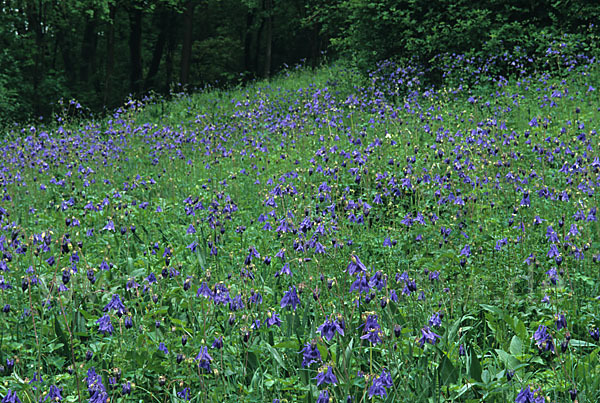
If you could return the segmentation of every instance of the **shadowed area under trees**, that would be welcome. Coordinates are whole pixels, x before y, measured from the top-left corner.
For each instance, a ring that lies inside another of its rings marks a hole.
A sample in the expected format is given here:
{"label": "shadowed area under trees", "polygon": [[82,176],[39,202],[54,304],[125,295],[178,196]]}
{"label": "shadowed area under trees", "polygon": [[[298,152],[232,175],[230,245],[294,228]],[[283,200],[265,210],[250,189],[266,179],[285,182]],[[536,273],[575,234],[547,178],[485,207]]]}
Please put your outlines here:
{"label": "shadowed area under trees", "polygon": [[[365,71],[374,68],[375,62],[384,59],[417,59],[426,65],[443,52],[468,53],[479,56],[524,48],[529,53],[546,51],[540,47],[551,38],[567,33],[581,35],[582,41],[598,28],[592,24],[600,18],[600,7],[592,0],[558,2],[547,0],[533,0],[528,2],[491,0],[468,1],[464,0],[380,0],[372,1],[310,0],[0,0],[0,123],[33,121],[43,117],[48,121],[59,108],[58,99],[77,99],[85,109],[97,114],[109,111],[122,104],[129,95],[138,98],[152,92],[166,96],[172,91],[193,90],[210,86],[238,85],[252,79],[268,77],[286,66],[300,63],[316,65],[324,61],[323,54],[349,62]],[[429,79],[437,80],[435,71]]]}

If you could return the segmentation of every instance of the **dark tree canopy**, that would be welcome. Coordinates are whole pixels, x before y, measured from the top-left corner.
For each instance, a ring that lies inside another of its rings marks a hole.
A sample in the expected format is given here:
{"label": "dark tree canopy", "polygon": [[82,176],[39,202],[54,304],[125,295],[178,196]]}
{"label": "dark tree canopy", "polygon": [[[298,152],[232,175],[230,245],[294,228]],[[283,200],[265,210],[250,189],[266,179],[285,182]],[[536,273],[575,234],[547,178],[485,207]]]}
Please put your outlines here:
{"label": "dark tree canopy", "polygon": [[140,97],[151,91],[167,96],[172,89],[239,84],[249,79],[267,77],[284,67],[301,62],[314,65],[322,61],[322,52],[350,61],[366,72],[382,59],[417,59],[427,64],[439,53],[450,52],[484,55],[488,52],[512,51],[517,47],[540,52],[549,39],[567,33],[579,35],[584,42],[595,32],[594,22],[600,21],[600,8],[594,0],[561,1],[533,0],[527,2],[506,0],[249,0],[0,0],[0,123],[22,122],[40,117],[51,118],[59,99],[75,99],[95,113],[109,111],[121,104],[129,96]]}

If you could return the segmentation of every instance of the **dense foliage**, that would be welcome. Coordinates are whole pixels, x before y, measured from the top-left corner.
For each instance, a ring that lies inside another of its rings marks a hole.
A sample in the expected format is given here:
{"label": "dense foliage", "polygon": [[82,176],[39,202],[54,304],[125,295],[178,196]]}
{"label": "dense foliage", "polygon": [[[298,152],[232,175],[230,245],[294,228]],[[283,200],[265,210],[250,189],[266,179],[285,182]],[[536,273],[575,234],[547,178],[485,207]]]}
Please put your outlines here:
{"label": "dense foliage", "polygon": [[[11,132],[1,144],[0,179],[0,394],[2,402],[33,401],[306,401],[376,401],[595,402],[600,399],[599,224],[597,218],[600,161],[597,129],[600,118],[597,61],[564,42],[556,42],[541,56],[503,54],[483,60],[463,55],[445,55],[442,87],[425,86],[423,66],[381,62],[365,82],[351,70],[335,67],[318,71],[288,70],[272,81],[233,91],[212,91],[194,96],[178,93],[171,102],[130,100],[105,120],[77,119],[78,103],[65,103],[58,127],[30,126]],[[551,72],[527,72],[520,64],[553,65]],[[517,66],[511,78],[496,74],[501,65]]]}
{"label": "dense foliage", "polygon": [[[440,78],[438,59],[442,54],[461,54],[482,59],[503,54],[541,56],[547,51],[546,44],[567,34],[586,52],[597,46],[600,9],[595,0],[534,0],[528,1],[470,0],[143,0],[0,0],[0,123],[35,121],[42,116],[48,123],[60,109],[59,100],[77,99],[87,112],[98,116],[120,106],[131,93],[136,99],[153,92],[168,97],[174,92],[214,86],[230,86],[268,76],[286,66],[292,66],[303,60],[314,67],[326,60],[323,55],[327,52],[329,59],[344,58],[366,73],[377,62],[384,60],[412,60],[425,66],[427,80],[439,84]],[[495,62],[494,66],[506,77],[512,68]],[[541,66],[526,65],[530,72]]]}

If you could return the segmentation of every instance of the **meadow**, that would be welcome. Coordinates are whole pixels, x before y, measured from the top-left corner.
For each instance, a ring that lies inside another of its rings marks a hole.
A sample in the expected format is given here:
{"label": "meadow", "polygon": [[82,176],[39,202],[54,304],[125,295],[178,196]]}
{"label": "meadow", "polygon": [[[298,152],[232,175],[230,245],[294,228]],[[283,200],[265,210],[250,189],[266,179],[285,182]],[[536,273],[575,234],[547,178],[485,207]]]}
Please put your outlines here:
{"label": "meadow", "polygon": [[66,101],[54,125],[6,129],[0,147],[0,396],[3,402],[74,401],[205,402],[213,401],[276,402],[596,402],[600,400],[599,311],[600,224],[597,219],[599,176],[600,69],[597,60],[569,44],[552,43],[541,60],[517,52],[483,60],[448,54],[437,58],[440,85],[428,86],[424,77],[433,72],[384,61],[364,79],[348,68],[334,66],[318,69],[292,68],[273,79],[234,89],[174,94],[169,103],[155,97],[129,101],[105,119],[88,119],[77,101]]}

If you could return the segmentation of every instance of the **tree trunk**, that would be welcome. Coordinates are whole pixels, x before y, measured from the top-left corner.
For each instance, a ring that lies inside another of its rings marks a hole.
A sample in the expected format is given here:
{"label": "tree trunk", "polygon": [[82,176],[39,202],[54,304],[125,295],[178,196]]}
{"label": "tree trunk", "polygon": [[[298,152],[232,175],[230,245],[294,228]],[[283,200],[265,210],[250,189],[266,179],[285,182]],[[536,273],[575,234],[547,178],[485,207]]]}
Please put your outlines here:
{"label": "tree trunk", "polygon": [[158,25],[160,30],[155,45],[152,58],[145,82],[144,86],[145,90],[151,90],[154,86],[154,80],[159,69],[161,60],[167,37],[168,18],[170,13],[169,10],[163,8],[156,11],[159,19]]}
{"label": "tree trunk", "polygon": [[252,11],[248,11],[246,18],[246,29],[244,37],[244,69],[248,72],[255,71],[252,62],[252,54],[251,52],[253,35],[252,28],[254,19],[254,15]]}
{"label": "tree trunk", "polygon": [[64,29],[60,28],[62,29],[57,30],[56,39],[56,43],[60,50],[60,54],[62,58],[63,66],[69,86],[73,85],[76,79],[76,74],[70,52],[71,47]]}
{"label": "tree trunk", "polygon": [[321,41],[320,28],[320,24],[315,23],[311,32],[311,63],[313,68],[318,66],[320,62],[321,54]]}
{"label": "tree trunk", "polygon": [[177,42],[177,33],[175,21],[176,21],[176,16],[171,10],[169,13],[169,23],[167,26],[167,46],[165,58],[165,69],[166,73],[165,88],[165,92],[169,92],[171,88],[173,81],[173,56],[176,48]]}
{"label": "tree trunk", "polygon": [[267,13],[265,21],[265,55],[263,69],[263,77],[270,77],[271,68],[272,46],[272,25],[273,21],[272,12],[272,7],[271,0],[265,0],[264,2],[265,12]]}
{"label": "tree trunk", "polygon": [[185,1],[184,16],[184,24],[183,43],[181,61],[180,80],[181,84],[185,86],[189,82],[191,59],[193,36],[193,14],[195,6],[194,2],[190,0]]}
{"label": "tree trunk", "polygon": [[27,5],[30,7],[26,7],[26,12],[29,30],[33,31],[35,42],[35,48],[33,52],[33,70],[31,75],[34,98],[33,100],[34,112],[38,116],[41,111],[41,100],[38,94],[39,84],[41,83],[42,79],[44,52],[44,32],[43,28],[44,24],[44,9],[43,2],[39,0],[37,6],[32,2]]}
{"label": "tree trunk", "polygon": [[141,91],[143,82],[142,59],[141,49],[142,45],[142,18],[143,12],[141,8],[134,5],[129,11],[130,27],[129,47],[130,53],[130,88],[132,93],[136,94]]}
{"label": "tree trunk", "polygon": [[261,18],[260,26],[256,34],[254,60],[253,62],[254,66],[254,71],[257,76],[260,75],[260,63],[261,45],[263,36],[265,29],[265,19]]}
{"label": "tree trunk", "polygon": [[105,108],[107,107],[109,98],[111,91],[111,81],[114,63],[114,40],[115,28],[114,30],[116,11],[116,6],[112,3],[109,10],[109,18],[110,22],[109,24],[106,42],[106,59],[105,72],[104,91],[104,95],[103,104]]}
{"label": "tree trunk", "polygon": [[97,44],[97,39],[96,28],[97,20],[94,12],[94,16],[86,18],[84,33],[81,48],[81,58],[82,60],[80,68],[80,79],[83,83],[87,83],[89,80],[90,72],[95,72],[95,59]]}

